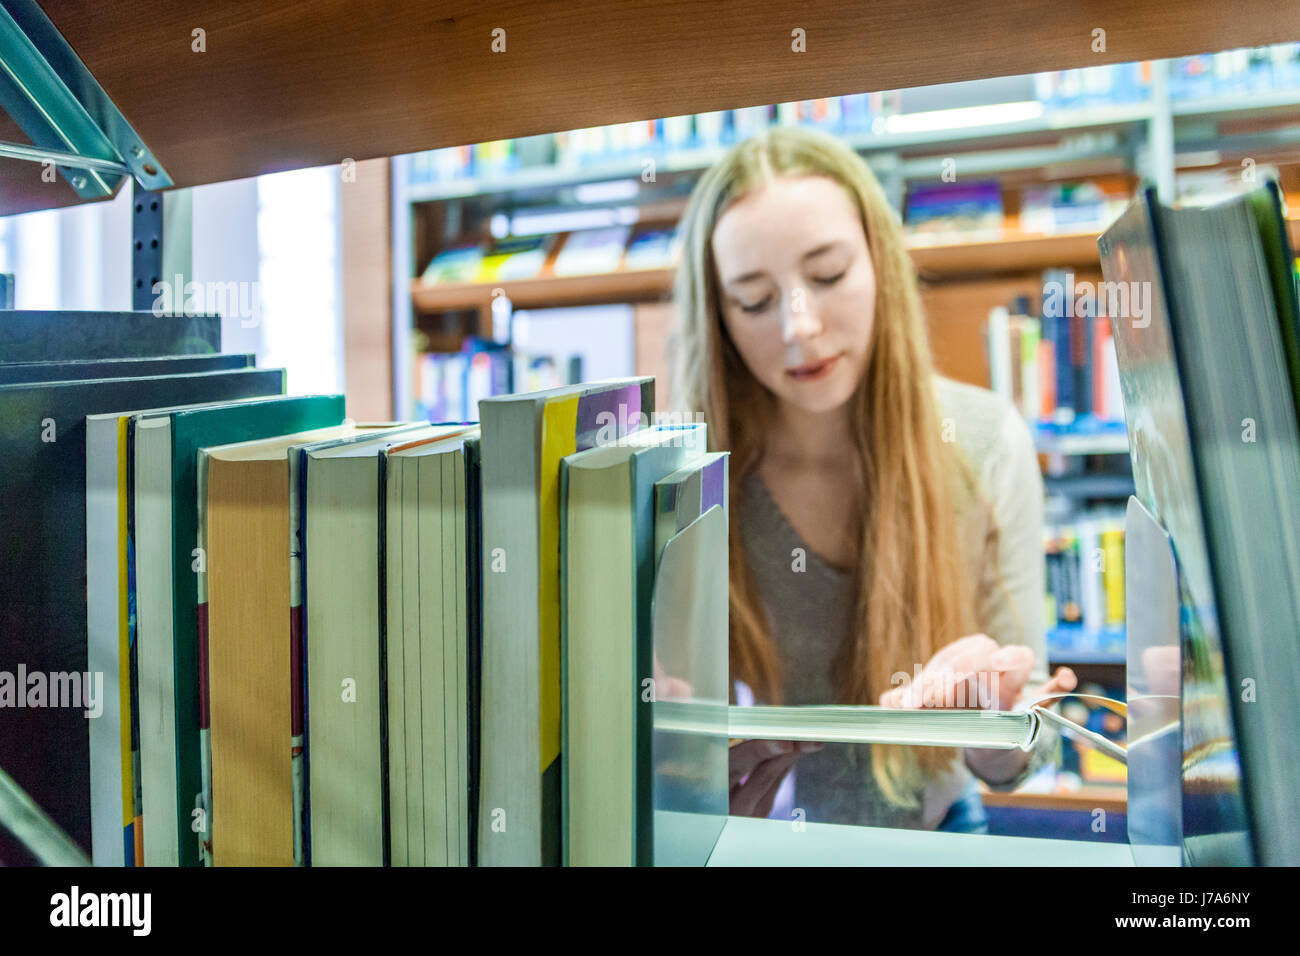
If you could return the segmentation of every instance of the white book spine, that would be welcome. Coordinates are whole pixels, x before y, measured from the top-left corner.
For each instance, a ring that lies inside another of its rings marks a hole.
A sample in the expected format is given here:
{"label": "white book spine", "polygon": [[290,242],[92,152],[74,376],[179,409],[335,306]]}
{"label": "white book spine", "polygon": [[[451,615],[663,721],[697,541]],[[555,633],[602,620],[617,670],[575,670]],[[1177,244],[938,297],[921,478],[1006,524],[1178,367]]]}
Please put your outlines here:
{"label": "white book spine", "polygon": [[1009,311],[1004,307],[999,306],[990,310],[988,321],[988,352],[991,388],[994,392],[1009,402],[1014,401],[1012,388],[1011,363],[1009,335]]}
{"label": "white book spine", "polygon": [[97,718],[89,720],[92,859],[95,866],[125,866],[123,821],[132,817],[131,808],[124,807],[122,772],[121,668],[119,622],[119,521],[118,416],[88,419],[86,437],[86,500],[87,677],[102,676],[101,709]]}

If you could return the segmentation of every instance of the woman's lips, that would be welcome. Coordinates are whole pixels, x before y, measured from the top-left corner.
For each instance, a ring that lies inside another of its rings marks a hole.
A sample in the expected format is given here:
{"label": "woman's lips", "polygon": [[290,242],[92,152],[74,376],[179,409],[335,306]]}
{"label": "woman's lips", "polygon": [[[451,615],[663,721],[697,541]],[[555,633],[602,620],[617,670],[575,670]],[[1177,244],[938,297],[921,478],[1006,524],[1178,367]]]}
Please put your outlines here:
{"label": "woman's lips", "polygon": [[822,361],[786,370],[786,375],[798,381],[803,382],[817,380],[826,376],[834,369],[841,357],[837,355]]}

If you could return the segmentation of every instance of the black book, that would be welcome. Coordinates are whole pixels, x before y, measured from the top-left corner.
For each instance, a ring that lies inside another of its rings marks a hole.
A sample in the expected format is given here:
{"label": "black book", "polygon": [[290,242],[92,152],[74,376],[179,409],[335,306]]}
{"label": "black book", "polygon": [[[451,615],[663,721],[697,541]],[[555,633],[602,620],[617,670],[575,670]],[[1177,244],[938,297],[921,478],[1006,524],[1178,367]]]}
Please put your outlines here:
{"label": "black book", "polygon": [[115,358],[140,358],[176,355],[206,355],[221,352],[221,318],[217,315],[154,314],[150,311],[121,312],[4,310],[0,312],[0,364],[54,361],[70,361]]}
{"label": "black book", "polygon": [[169,356],[139,359],[114,359],[50,362],[26,362],[0,365],[0,385],[30,383],[136,377],[150,377],[252,368],[256,363],[253,353],[183,356]]}
{"label": "black book", "polygon": [[[64,704],[83,683],[88,664],[86,586],[86,490],[85,417],[91,414],[283,394],[285,373],[281,369],[231,371],[148,378],[130,378],[0,386],[0,561],[0,683],[8,676],[8,694],[23,697],[0,706],[0,766],[89,854],[91,846],[88,719],[82,706],[48,706],[56,694]],[[10,835],[0,829],[0,863],[26,859]],[[46,682],[43,706],[33,706],[32,688]]]}
{"label": "black book", "polygon": [[1300,434],[1296,398],[1300,391],[1299,322],[1290,250],[1275,183],[1228,201],[1205,208],[1167,209],[1146,190],[1099,240],[1103,271],[1118,300],[1146,286],[1148,307],[1112,314],[1137,497],[1169,535],[1176,556],[1180,609],[1180,648],[1169,648],[1169,659],[1182,662],[1182,827],[1184,856],[1193,864],[1300,864],[1300,801],[1294,784],[1300,749],[1293,699],[1300,673],[1300,648],[1295,631],[1300,609]]}

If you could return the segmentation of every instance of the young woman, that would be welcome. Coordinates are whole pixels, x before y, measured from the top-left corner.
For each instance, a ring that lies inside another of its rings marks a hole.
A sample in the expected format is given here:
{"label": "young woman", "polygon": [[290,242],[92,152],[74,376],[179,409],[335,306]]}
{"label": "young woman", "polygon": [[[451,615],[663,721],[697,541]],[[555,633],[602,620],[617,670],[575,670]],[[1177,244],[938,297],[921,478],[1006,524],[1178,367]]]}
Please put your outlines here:
{"label": "young woman", "polygon": [[[733,149],[697,183],[683,221],[683,255],[675,292],[681,324],[675,345],[675,405],[706,414],[710,449],[730,449],[730,662],[736,703],[1012,706],[1024,696],[1072,690],[1076,679],[1066,668],[1047,681],[1043,616],[1042,485],[1030,432],[1014,409],[989,391],[939,377],[933,370],[915,276],[898,221],[865,161],[839,140],[812,130],[775,127]],[[731,813],[834,823],[980,831],[988,829],[972,772],[995,789],[1011,789],[1040,764],[1057,738],[1046,733],[1034,752],[750,741],[731,748]]]}

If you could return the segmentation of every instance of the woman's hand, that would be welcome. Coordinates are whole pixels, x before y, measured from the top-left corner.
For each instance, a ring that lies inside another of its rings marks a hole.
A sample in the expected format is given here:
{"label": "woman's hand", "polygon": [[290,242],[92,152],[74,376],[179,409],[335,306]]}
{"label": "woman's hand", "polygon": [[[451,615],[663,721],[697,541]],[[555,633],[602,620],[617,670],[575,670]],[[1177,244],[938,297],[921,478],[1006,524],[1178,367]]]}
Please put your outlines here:
{"label": "woman's hand", "polygon": [[[939,650],[922,670],[917,680],[882,694],[879,702],[883,706],[915,708],[926,707],[960,707],[1011,709],[1020,701],[1035,663],[1034,651],[1023,645],[1002,646],[987,635],[976,634],[961,638]],[[1028,763],[1031,754],[1018,750],[966,748],[966,763],[986,782],[1001,785],[1015,779]],[[1061,667],[1046,683],[1032,690],[1032,699],[1073,690],[1077,684],[1077,676],[1068,668]]]}
{"label": "woman's hand", "polygon": [[[881,694],[880,706],[908,708],[953,707],[1012,709],[1022,697],[1035,663],[1034,650],[1022,645],[1002,646],[986,634],[974,634],[953,641],[935,653],[915,680]],[[1069,692],[1077,685],[1077,678],[1069,668],[1060,668],[1049,680],[1032,692],[1035,698],[1051,694]]]}
{"label": "woman's hand", "polygon": [[779,785],[801,755],[822,749],[822,743],[802,741],[747,740],[731,747],[729,753],[730,815],[766,817],[771,811]]}

